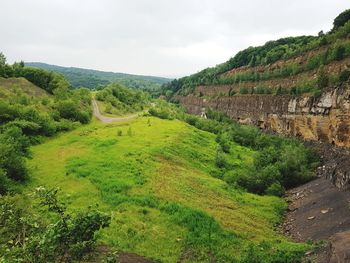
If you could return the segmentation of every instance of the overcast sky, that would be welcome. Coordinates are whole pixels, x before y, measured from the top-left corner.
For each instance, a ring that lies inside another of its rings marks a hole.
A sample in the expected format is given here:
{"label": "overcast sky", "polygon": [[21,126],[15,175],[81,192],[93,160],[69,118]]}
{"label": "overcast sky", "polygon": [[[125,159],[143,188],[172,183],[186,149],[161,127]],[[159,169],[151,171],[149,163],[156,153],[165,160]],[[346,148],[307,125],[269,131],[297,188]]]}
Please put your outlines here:
{"label": "overcast sky", "polygon": [[260,45],[270,40],[282,37],[310,34],[316,35],[320,30],[327,31],[331,29],[333,20],[339,13],[350,7],[349,0],[143,0],[0,0],[1,7],[0,22],[0,49],[7,57],[10,63],[20,60],[42,62],[65,66],[71,66],[119,72],[175,77],[194,73],[204,68],[224,62],[240,50],[250,46]]}

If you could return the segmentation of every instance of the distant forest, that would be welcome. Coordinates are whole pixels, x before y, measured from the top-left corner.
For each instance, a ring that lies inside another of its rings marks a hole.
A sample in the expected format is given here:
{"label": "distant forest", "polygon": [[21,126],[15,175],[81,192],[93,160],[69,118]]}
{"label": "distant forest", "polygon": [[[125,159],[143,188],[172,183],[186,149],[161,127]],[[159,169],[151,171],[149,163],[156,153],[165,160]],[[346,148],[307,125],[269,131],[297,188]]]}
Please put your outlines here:
{"label": "distant forest", "polygon": [[47,70],[52,71],[63,74],[73,88],[85,87],[91,89],[99,89],[106,86],[111,83],[116,82],[130,88],[140,89],[147,90],[151,90],[156,89],[161,87],[161,85],[171,81],[170,79],[159,77],[138,75],[134,75],[122,73],[107,72],[95,70],[78,68],[72,67],[64,67],[42,63],[36,62],[25,63],[26,66],[36,67]]}

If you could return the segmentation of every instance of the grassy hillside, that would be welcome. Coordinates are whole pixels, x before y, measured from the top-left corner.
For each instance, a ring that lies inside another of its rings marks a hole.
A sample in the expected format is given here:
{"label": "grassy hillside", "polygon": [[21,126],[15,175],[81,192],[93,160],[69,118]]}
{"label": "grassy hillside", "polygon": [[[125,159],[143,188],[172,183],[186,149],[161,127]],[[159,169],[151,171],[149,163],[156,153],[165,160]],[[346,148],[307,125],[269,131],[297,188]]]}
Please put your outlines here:
{"label": "grassy hillside", "polygon": [[[175,262],[181,259],[187,262],[216,260],[220,262],[226,262],[240,259],[244,262],[261,262],[262,257],[267,262],[294,262],[304,251],[305,245],[292,243],[273,229],[280,220],[286,203],[278,197],[253,195],[231,187],[223,181],[209,175],[218,169],[215,163],[215,154],[218,146],[214,134],[202,131],[177,120],[163,120],[152,117],[143,117],[134,121],[104,125],[95,122],[47,141],[46,143],[32,147],[33,158],[28,161],[31,179],[24,189],[29,192],[36,186],[61,187],[62,197],[72,210],[98,203],[101,210],[112,213],[111,225],[99,237],[99,242],[121,251],[129,251],[163,262]],[[239,165],[250,165],[255,154],[254,150],[236,144],[232,146],[231,161]]]}
{"label": "grassy hillside", "polygon": [[94,89],[98,88],[103,87],[114,82],[116,82],[130,88],[142,89],[146,89],[150,90],[160,88],[161,85],[171,81],[170,79],[160,77],[150,76],[134,75],[130,74],[109,72],[94,70],[71,67],[64,67],[42,63],[36,62],[27,62],[26,65],[52,71],[63,74],[70,83],[74,88],[85,87],[90,89]]}
{"label": "grassy hillside", "polygon": [[48,137],[60,132],[70,130],[76,127],[81,123],[86,123],[90,121],[92,113],[91,108],[91,99],[89,91],[83,89],[72,91],[68,90],[63,79],[59,76],[57,78],[50,73],[42,70],[38,70],[17,65],[12,66],[8,65],[0,65],[7,70],[4,75],[25,75],[34,82],[43,84],[43,88],[39,87],[23,77],[0,77],[0,195],[9,192],[15,191],[16,186],[28,178],[28,173],[24,161],[26,157],[30,157],[30,153],[28,149],[30,145],[39,143]]}
{"label": "grassy hillside", "polygon": [[28,96],[32,99],[44,98],[49,96],[49,93],[42,89],[38,87],[24,78],[4,78],[0,77],[0,97],[4,98],[13,98],[19,95],[24,95]]}

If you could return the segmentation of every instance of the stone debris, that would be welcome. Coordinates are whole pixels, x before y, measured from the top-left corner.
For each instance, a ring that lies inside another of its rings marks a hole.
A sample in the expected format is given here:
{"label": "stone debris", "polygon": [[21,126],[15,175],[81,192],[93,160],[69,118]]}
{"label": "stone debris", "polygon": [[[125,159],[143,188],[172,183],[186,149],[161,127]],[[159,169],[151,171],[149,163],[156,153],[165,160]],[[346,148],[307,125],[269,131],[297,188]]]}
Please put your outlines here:
{"label": "stone debris", "polygon": [[330,244],[329,263],[349,263],[350,261],[350,231],[344,231],[346,232],[341,232],[334,235],[330,238]]}

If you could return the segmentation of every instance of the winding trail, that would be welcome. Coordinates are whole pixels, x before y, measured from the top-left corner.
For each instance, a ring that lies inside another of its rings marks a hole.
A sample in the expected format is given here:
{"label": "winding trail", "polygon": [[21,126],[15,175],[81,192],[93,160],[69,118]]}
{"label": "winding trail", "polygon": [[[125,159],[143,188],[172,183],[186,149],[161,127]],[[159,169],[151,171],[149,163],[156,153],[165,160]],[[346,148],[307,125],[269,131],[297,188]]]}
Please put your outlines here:
{"label": "winding trail", "polygon": [[110,123],[114,122],[130,120],[138,117],[138,114],[135,114],[124,117],[112,117],[104,116],[101,114],[96,101],[94,97],[92,100],[93,110],[93,112],[94,116],[98,119],[103,123]]}

